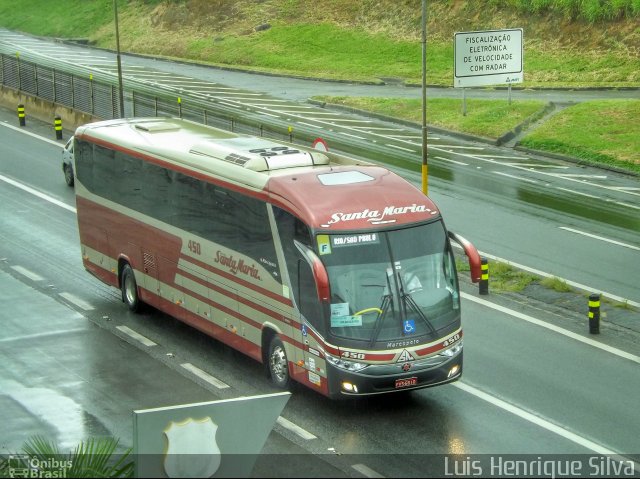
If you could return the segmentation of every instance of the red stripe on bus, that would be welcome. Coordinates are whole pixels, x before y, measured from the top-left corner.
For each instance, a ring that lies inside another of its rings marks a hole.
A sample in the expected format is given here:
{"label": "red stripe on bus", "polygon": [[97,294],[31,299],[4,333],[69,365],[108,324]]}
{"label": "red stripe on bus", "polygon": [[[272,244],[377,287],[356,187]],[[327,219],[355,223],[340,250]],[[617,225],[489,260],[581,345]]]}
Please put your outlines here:
{"label": "red stripe on bus", "polygon": [[[282,314],[267,308],[256,303],[247,298],[241,296],[237,294],[234,294],[237,301],[249,307],[254,310],[269,316],[279,321],[283,321],[286,316]],[[188,271],[180,269],[182,275],[203,286],[209,289],[224,295],[230,294],[230,291],[227,290],[197,276],[190,274]],[[299,328],[299,323],[292,320],[291,324]],[[190,291],[188,292],[196,295],[198,294]]]}
{"label": "red stripe on bus", "polygon": [[228,272],[221,270],[210,264],[201,261],[193,257],[183,254],[182,253],[181,259],[185,261],[191,262],[196,265],[219,276],[226,278],[242,286],[264,295],[281,303],[292,308],[292,301],[285,297],[274,292],[261,287],[242,279]]}

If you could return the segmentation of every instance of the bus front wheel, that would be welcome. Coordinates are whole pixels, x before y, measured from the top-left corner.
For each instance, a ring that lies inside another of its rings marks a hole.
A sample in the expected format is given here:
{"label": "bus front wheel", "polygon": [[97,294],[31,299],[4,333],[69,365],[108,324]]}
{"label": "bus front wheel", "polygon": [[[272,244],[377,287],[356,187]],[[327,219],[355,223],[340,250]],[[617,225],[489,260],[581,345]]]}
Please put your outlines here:
{"label": "bus front wheel", "polygon": [[132,312],[136,313],[140,311],[142,304],[140,298],[139,300],[137,285],[133,269],[129,264],[125,264],[122,271],[121,282],[122,300]]}
{"label": "bus front wheel", "polygon": [[290,378],[288,365],[288,361],[284,345],[281,339],[276,335],[271,339],[269,350],[269,370],[272,382],[278,387],[284,389],[288,388],[290,384]]}

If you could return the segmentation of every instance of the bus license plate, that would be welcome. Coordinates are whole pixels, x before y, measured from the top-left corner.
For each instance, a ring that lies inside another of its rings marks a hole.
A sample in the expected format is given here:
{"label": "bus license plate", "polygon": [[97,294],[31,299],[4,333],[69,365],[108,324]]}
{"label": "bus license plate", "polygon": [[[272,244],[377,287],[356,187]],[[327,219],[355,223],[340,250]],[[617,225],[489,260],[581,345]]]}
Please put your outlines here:
{"label": "bus license plate", "polygon": [[402,388],[410,386],[413,386],[417,384],[417,377],[410,377],[412,378],[398,379],[395,382],[395,388]]}

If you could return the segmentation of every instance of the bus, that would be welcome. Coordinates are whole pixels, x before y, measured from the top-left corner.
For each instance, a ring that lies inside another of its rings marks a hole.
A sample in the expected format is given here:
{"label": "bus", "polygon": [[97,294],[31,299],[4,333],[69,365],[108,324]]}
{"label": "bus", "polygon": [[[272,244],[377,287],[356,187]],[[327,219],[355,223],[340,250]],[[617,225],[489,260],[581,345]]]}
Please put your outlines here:
{"label": "bus", "polygon": [[132,118],[95,122],[78,127],[74,136],[75,190],[83,267],[103,282],[121,290],[123,303],[134,313],[146,304],[190,325],[262,363],[275,386],[286,389],[295,381],[331,398],[380,394],[440,385],[460,379],[463,364],[460,292],[451,240],[460,243],[468,258],[473,282],[480,279],[480,255],[470,242],[447,230],[437,206],[417,188],[386,168],[338,154],[231,132],[176,118]]}

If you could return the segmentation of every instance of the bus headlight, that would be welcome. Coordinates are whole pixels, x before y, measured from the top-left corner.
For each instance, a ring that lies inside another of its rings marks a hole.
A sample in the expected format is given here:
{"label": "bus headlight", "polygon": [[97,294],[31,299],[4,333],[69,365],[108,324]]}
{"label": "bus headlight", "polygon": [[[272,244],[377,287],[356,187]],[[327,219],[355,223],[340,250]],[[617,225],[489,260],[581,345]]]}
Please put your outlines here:
{"label": "bus headlight", "polygon": [[339,368],[352,372],[356,372],[366,368],[368,364],[350,361],[335,357],[325,353],[326,360],[333,365]]}
{"label": "bus headlight", "polygon": [[448,349],[445,350],[440,353],[441,356],[444,356],[449,358],[454,356],[458,354],[463,348],[463,344],[462,341],[460,341]]}

